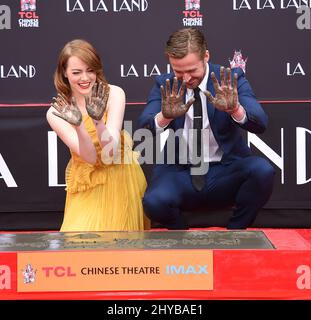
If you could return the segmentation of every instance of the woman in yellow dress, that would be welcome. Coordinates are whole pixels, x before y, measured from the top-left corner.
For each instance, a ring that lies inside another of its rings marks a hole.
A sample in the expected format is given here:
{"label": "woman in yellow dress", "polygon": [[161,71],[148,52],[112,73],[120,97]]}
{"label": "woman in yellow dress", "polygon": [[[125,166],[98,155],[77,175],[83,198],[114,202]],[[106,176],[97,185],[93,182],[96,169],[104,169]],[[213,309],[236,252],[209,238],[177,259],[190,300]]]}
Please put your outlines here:
{"label": "woman in yellow dress", "polygon": [[76,39],[66,44],[59,55],[58,63],[54,78],[54,83],[58,94],[47,113],[47,120],[51,127],[70,150],[71,158],[66,169],[66,201],[63,222],[60,231],[64,232],[69,231],[139,231],[149,228],[149,221],[144,214],[142,204],[142,199],[146,186],[146,180],[143,172],[137,160],[138,154],[132,151],[133,143],[128,134],[122,129],[125,107],[125,93],[120,87],[109,84],[104,77],[101,59],[93,46],[85,40]]}

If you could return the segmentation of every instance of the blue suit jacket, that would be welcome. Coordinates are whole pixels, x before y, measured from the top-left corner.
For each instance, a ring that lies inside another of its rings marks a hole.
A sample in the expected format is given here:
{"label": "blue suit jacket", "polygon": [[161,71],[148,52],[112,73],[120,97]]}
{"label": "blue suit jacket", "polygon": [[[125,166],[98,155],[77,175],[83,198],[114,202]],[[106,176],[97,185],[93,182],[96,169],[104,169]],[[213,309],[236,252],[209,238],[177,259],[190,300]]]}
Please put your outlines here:
{"label": "blue suit jacket", "polygon": [[[208,114],[210,125],[216,140],[223,152],[222,163],[227,163],[240,158],[245,157],[251,154],[250,150],[246,143],[245,139],[242,135],[241,128],[253,133],[260,133],[264,132],[267,126],[268,118],[261,106],[256,99],[251,87],[245,76],[244,72],[240,68],[232,69],[232,78],[234,73],[238,73],[238,82],[237,82],[239,101],[241,105],[245,108],[247,116],[247,121],[243,124],[239,124],[233,120],[231,116],[225,112],[217,109],[208,102],[206,106]],[[155,115],[161,111],[161,98],[160,85],[165,86],[166,79],[170,79],[172,85],[174,73],[160,75],[156,78],[156,82],[149,95],[147,105],[138,120],[138,127],[150,129],[155,134],[156,132],[154,119]],[[214,97],[215,92],[210,75],[213,71],[220,82],[220,66],[209,63],[209,75],[207,87]],[[184,127],[185,116],[172,120],[168,127],[175,131]],[[178,139],[176,139],[176,158],[178,163]]]}

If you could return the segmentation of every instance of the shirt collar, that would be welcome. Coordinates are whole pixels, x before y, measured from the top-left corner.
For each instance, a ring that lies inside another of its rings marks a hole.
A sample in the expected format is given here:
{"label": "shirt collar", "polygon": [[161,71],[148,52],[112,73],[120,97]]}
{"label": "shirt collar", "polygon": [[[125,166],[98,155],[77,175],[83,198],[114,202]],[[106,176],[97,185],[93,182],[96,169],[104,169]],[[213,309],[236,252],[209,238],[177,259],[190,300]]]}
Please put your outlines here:
{"label": "shirt collar", "polygon": [[[201,91],[205,91],[207,87],[207,84],[209,76],[209,65],[207,62],[206,67],[206,72],[204,77],[202,81],[199,85],[198,87],[199,87]],[[189,97],[193,95],[193,89],[188,89],[187,87],[187,94]]]}

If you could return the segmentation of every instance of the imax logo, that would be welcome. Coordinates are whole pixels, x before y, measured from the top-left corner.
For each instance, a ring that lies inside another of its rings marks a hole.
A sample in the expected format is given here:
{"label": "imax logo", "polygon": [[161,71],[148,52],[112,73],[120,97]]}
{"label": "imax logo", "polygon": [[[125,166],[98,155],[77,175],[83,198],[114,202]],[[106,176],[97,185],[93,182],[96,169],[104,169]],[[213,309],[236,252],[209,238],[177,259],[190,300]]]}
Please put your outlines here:
{"label": "imax logo", "polygon": [[0,30],[7,29],[11,29],[11,11],[9,7],[5,5],[0,5]]}
{"label": "imax logo", "polygon": [[206,274],[207,276],[208,272],[207,269],[207,265],[202,265],[204,266],[198,265],[187,265],[189,266],[181,265],[167,265],[166,268],[166,273],[167,275],[182,274]]}

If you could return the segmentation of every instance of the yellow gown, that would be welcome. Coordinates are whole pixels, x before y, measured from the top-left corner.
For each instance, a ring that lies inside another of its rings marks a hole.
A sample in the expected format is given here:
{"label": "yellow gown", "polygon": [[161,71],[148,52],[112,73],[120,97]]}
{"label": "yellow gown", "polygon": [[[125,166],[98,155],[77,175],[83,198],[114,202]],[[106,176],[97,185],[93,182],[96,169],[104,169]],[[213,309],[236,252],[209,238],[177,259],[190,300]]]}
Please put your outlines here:
{"label": "yellow gown", "polygon": [[101,149],[94,125],[92,119],[87,115],[83,115],[83,122],[95,146],[97,153],[97,160],[95,165],[88,164],[76,154],[71,151],[71,158],[66,169],[66,191],[67,191],[63,223],[60,230],[61,232],[74,231],[72,232],[95,231],[139,231],[150,228],[150,222],[144,214],[142,204],[142,200],[147,184],[144,174],[137,160],[139,156],[137,152],[132,151],[133,143],[129,134],[124,131],[121,132],[120,149],[122,157],[120,163],[105,164],[101,158]]}

